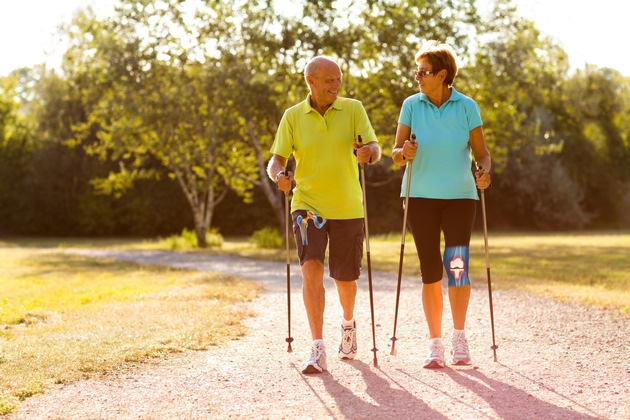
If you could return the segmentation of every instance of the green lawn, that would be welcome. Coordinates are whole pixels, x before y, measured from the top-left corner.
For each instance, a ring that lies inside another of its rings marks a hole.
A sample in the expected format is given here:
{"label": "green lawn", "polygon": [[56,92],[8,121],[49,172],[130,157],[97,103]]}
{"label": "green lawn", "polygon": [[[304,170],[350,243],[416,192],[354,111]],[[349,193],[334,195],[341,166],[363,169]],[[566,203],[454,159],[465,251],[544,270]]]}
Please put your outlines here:
{"label": "green lawn", "polygon": [[[490,267],[493,289],[519,289],[564,300],[592,304],[617,310],[630,317],[630,232],[598,232],[594,233],[491,233],[488,238]],[[375,268],[397,273],[400,254],[400,236],[371,240],[371,257]],[[473,281],[487,283],[483,233],[475,232],[471,241],[471,255],[470,270]],[[419,265],[413,241],[410,237],[405,240],[404,273],[419,275]]]}
{"label": "green lawn", "polygon": [[51,384],[68,383],[113,369],[120,369],[125,362],[140,361],[166,353],[204,349],[228,339],[236,339],[246,333],[240,321],[253,314],[243,305],[259,293],[260,286],[253,282],[235,277],[155,266],[143,266],[132,263],[107,260],[96,260],[80,256],[63,254],[54,249],[40,249],[31,242],[30,247],[0,247],[0,416],[14,410],[21,400],[42,391]]}
{"label": "green lawn", "polygon": [[[488,239],[489,257],[493,289],[519,289],[567,301],[580,302],[613,309],[630,317],[630,232],[511,233],[501,232],[491,232]],[[370,241],[372,268],[376,270],[397,273],[400,259],[400,234],[373,236]],[[245,238],[227,238],[221,250],[203,251],[213,253],[222,252],[269,260],[285,261],[285,250],[258,250]],[[483,232],[474,232],[471,242],[471,257],[470,270],[473,282],[487,284]],[[413,240],[409,234],[405,241],[405,252],[403,268],[404,275],[419,275],[420,270]],[[292,250],[292,261],[297,261],[296,254]]]}

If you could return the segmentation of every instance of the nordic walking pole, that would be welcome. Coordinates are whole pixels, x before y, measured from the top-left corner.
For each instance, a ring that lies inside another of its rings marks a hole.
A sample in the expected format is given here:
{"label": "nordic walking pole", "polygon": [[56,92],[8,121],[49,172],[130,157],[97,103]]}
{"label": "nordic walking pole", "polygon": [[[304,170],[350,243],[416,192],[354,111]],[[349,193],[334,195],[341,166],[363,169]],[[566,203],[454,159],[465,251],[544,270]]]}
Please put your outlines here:
{"label": "nordic walking pole", "polygon": [[[399,299],[401,287],[402,271],[403,265],[404,251],[406,232],[406,228],[408,209],[409,196],[411,179],[412,160],[407,163],[407,176],[405,200],[401,244],[398,276],[395,311],[394,328],[392,339],[391,337],[392,345],[390,355],[396,355],[395,344],[397,340],[396,336],[397,316],[398,318]],[[411,142],[414,143],[416,138],[416,134],[411,134]]]}
{"label": "nordic walking pole", "polygon": [[[374,367],[378,367],[377,352],[375,334],[375,319],[374,312],[373,293],[372,282],[371,263],[369,239],[368,218],[366,196],[366,189],[364,169],[364,165],[360,163],[360,172],[363,196],[364,217],[366,246],[367,259],[369,292],[372,326],[373,346],[374,360],[373,358]],[[362,146],[362,139],[360,135],[358,137],[358,143],[361,148]]]}
{"label": "nordic walking pole", "polygon": [[[495,331],[494,327],[493,306],[492,297],[491,274],[489,262],[488,240],[487,225],[486,216],[485,201],[484,190],[480,188],[480,195],[482,210],[483,219],[484,239],[485,256],[487,277],[489,298],[490,316],[491,320],[492,336],[492,340],[493,344],[491,348],[494,354],[494,362],[497,362],[497,356],[496,351],[498,347],[495,342]],[[478,170],[484,171],[482,167],[478,165]]]}
{"label": "nordic walking pole", "polygon": [[292,353],[292,348],[291,343],[293,342],[293,338],[291,336],[291,306],[290,283],[290,247],[289,243],[290,239],[289,233],[290,229],[289,203],[288,192],[285,195],[285,231],[286,253],[286,267],[287,295],[288,317],[288,337],[285,339],[288,344],[287,352]]}

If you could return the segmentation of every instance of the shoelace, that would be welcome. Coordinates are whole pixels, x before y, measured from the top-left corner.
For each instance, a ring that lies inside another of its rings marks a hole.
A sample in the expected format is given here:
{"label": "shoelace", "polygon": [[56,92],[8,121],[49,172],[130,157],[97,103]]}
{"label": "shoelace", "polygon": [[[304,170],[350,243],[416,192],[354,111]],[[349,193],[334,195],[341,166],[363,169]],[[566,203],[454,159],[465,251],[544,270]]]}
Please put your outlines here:
{"label": "shoelace", "polygon": [[343,332],[343,336],[342,340],[344,343],[351,344],[352,342],[352,333],[354,330],[354,328],[345,328],[344,326]]}
{"label": "shoelace", "polygon": [[319,346],[313,346],[311,350],[311,355],[310,360],[315,361],[319,360],[321,354],[325,352],[325,350],[323,347]]}
{"label": "shoelace", "polygon": [[455,353],[461,353],[468,354],[468,346],[466,338],[459,336],[454,340],[453,344]]}
{"label": "shoelace", "polygon": [[433,345],[431,346],[430,347],[430,358],[436,358],[443,359],[443,347],[438,345]]}
{"label": "shoelace", "polygon": [[340,346],[340,351],[347,353],[352,352],[354,348],[353,344],[352,333],[354,330],[354,328],[344,328],[343,331],[342,342]]}

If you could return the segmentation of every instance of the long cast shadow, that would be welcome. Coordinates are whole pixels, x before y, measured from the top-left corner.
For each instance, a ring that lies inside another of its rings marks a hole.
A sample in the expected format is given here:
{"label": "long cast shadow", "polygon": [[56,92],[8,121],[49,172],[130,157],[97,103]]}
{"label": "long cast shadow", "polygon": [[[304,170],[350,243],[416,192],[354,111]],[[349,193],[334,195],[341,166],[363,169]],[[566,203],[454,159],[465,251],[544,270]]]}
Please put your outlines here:
{"label": "long cast shadow", "polygon": [[520,372],[518,372],[511,368],[502,364],[501,365],[502,367],[519,376],[527,380],[540,386],[548,391],[552,392],[558,396],[567,400],[574,406],[580,407],[585,411],[589,412],[595,417],[601,417],[597,413],[566,395],[559,392],[551,387],[546,385],[527,376]]}
{"label": "long cast shadow", "polygon": [[[518,388],[507,383],[490,378],[477,369],[456,369],[447,368],[442,371],[459,385],[470,390],[486,401],[494,411],[496,415],[503,419],[543,418],[564,419],[593,419],[600,418],[595,413],[589,414],[582,413],[552,404],[535,397],[526,391]],[[422,382],[417,379],[407,375],[417,381]],[[460,399],[460,403],[464,402]]]}
{"label": "long cast shadow", "polygon": [[[472,411],[477,411],[480,417],[487,417],[491,418],[492,416],[489,415],[480,411],[479,407],[477,407],[469,403],[464,399],[456,396],[451,393],[443,391],[435,387],[435,382],[431,383],[425,382],[413,376],[401,369],[398,369],[398,371],[411,378],[416,382],[423,384],[423,387],[429,388],[433,390],[441,393],[456,402],[460,405],[468,407]],[[446,368],[444,369],[437,370],[434,372],[436,375],[441,374],[446,374],[450,368]],[[388,376],[389,380],[395,381],[392,379]]]}
{"label": "long cast shadow", "polygon": [[[345,418],[379,418],[396,419],[401,418],[446,419],[444,415],[432,409],[424,402],[387,377],[387,380],[374,372],[370,365],[358,360],[347,361],[361,373],[366,387],[366,393],[375,403],[367,401],[355,396],[353,392],[341,384],[330,374],[322,376],[323,382],[327,392],[335,401],[336,406]],[[391,383],[395,384],[399,387],[393,387]],[[378,371],[387,376],[382,370]]]}

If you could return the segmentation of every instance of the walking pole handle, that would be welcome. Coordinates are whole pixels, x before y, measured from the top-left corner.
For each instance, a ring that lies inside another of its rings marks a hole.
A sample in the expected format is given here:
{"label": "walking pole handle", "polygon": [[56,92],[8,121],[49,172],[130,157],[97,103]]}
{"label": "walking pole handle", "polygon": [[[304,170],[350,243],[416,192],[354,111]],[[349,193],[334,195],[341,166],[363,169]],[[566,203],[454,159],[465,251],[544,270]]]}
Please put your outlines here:
{"label": "walking pole handle", "polygon": [[[359,147],[363,147],[363,143],[361,135],[358,135],[357,138],[357,142],[359,146]],[[365,167],[364,166],[364,164],[360,164],[361,168]]]}

